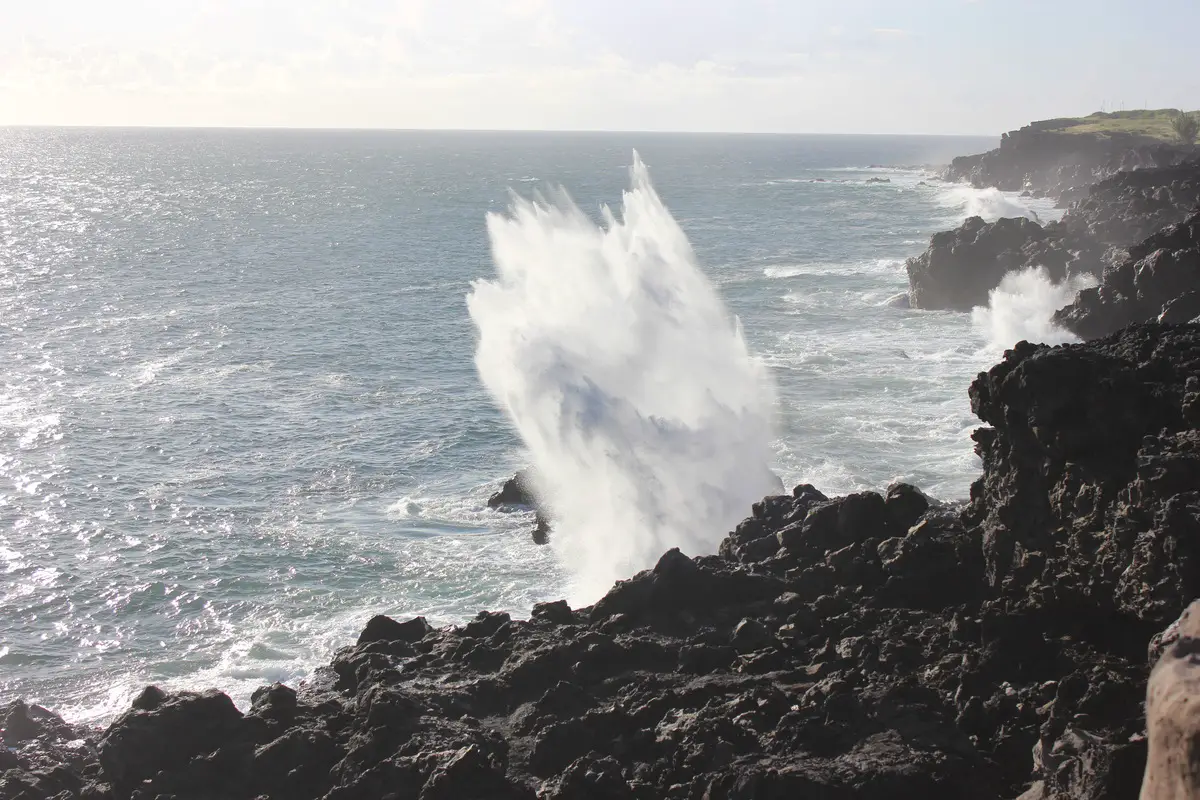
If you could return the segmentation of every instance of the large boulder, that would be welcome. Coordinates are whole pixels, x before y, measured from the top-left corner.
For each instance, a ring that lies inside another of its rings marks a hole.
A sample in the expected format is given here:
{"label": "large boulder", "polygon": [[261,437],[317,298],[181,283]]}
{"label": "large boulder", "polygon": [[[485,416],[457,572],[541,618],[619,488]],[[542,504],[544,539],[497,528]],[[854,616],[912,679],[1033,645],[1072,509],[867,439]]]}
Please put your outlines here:
{"label": "large boulder", "polygon": [[153,702],[141,702],[119,717],[107,730],[98,745],[100,762],[117,798],[127,798],[144,783],[166,771],[171,778],[159,781],[160,789],[178,784],[217,793],[249,769],[252,750],[235,751],[236,746],[246,740],[248,729],[242,714],[227,695],[214,691],[200,693],[187,692],[171,695],[155,692]]}

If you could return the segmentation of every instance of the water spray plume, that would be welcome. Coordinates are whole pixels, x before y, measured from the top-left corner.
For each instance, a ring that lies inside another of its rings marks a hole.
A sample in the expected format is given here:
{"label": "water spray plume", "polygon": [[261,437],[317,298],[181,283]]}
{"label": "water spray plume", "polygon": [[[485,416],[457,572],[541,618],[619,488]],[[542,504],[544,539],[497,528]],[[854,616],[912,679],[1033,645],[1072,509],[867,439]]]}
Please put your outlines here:
{"label": "water spray plume", "polygon": [[972,313],[972,325],[988,342],[989,350],[1001,352],[1024,340],[1036,343],[1055,345],[1080,341],[1073,334],[1053,324],[1052,319],[1054,312],[1070,303],[1078,291],[1096,284],[1095,278],[1086,274],[1073,277],[1060,283],[1053,282],[1044,268],[1038,267],[1006,273],[998,287],[989,292],[989,303],[987,307],[976,307]]}
{"label": "water spray plume", "polygon": [[561,189],[551,197],[513,198],[507,214],[490,213],[487,222],[497,277],[474,283],[466,302],[480,336],[475,361],[484,384],[515,426],[534,461],[536,486],[550,507],[556,523],[553,543],[576,578],[572,600],[590,603],[614,582],[652,564],[664,550],[677,546],[690,554],[713,551],[725,533],[749,513],[750,504],[780,487],[771,471],[774,389],[765,367],[749,353],[740,327],[700,269],[687,238],[652,187],[647,170],[636,154],[620,217],[603,207],[601,225],[594,224]]}

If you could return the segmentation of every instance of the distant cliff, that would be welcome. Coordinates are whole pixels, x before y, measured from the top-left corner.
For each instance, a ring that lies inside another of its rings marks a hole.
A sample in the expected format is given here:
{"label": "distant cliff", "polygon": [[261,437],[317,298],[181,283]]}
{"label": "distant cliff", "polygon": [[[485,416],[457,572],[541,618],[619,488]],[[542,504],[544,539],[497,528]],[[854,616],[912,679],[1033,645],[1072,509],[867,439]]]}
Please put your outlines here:
{"label": "distant cliff", "polygon": [[[977,187],[993,187],[1008,191],[1028,191],[1035,195],[1056,197],[1063,206],[1085,196],[1090,185],[1119,171],[1175,164],[1187,154],[1185,150],[1165,140],[1157,116],[1142,117],[1094,115],[1081,118],[1061,118],[1034,122],[1020,129],[1003,134],[999,148],[980,154],[956,158],[942,176],[947,180],[968,182]],[[1123,112],[1129,114],[1159,115],[1163,112]]]}

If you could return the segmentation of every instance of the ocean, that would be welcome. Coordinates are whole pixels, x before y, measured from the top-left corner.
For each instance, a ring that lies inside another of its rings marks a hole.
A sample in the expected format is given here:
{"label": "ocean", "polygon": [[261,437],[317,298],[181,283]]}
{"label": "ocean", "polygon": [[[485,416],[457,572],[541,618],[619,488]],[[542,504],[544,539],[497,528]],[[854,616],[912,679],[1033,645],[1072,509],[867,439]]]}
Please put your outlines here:
{"label": "ocean", "polygon": [[[487,217],[501,223],[514,198],[565,190],[580,209],[582,238],[563,236],[552,216],[536,223],[548,244],[537,269],[564,292],[561,270],[596,252],[605,203],[619,219],[636,149],[654,187],[632,197],[660,196],[659,225],[629,244],[630,252],[689,253],[678,273],[715,304],[683,340],[735,345],[726,360],[706,358],[707,346],[657,355],[672,379],[658,397],[711,396],[728,363],[770,384],[755,399],[769,409],[760,436],[772,469],[787,486],[809,481],[830,495],[909,481],[942,499],[962,499],[979,470],[966,387],[1010,345],[1044,326],[1045,287],[1019,285],[976,314],[907,310],[894,301],[907,287],[904,259],[922,252],[931,234],[974,214],[1055,216],[1047,202],[936,182],[928,166],[995,146],[995,139],[948,137],[198,130],[3,129],[0,140],[0,695],[40,702],[81,723],[109,721],[143,685],[223,689],[242,705],[259,684],[298,681],[355,637],[370,615],[425,615],[436,624],[460,623],[484,608],[526,615],[534,602],[578,595],[579,553],[568,553],[569,534],[542,548],[530,540],[531,515],[490,512],[485,499],[545,447],[527,448],[495,387],[505,379],[502,362],[486,385],[474,360],[486,325],[468,314],[467,296],[496,277]],[[627,314],[576,317],[577,355],[655,323],[643,304],[630,304]],[[669,497],[674,508],[702,502],[705,488],[682,482]],[[504,306],[490,312],[528,326],[537,306]],[[713,548],[723,532],[708,524],[695,541]],[[706,446],[713,468],[724,467],[722,439]],[[660,542],[629,550],[634,568]],[[637,540],[636,520],[613,536]],[[528,392],[537,402],[556,395],[544,386]],[[604,490],[590,494],[604,520]]]}

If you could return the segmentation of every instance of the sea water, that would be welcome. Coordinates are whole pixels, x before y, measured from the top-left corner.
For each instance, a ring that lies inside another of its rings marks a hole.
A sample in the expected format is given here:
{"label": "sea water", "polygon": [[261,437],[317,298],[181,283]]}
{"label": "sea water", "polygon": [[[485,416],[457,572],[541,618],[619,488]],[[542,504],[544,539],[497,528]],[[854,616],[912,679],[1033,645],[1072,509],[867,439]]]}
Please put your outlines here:
{"label": "sea water", "polygon": [[[926,166],[995,145],[983,138],[505,133],[0,129],[0,696],[37,700],[78,721],[104,723],[146,682],[173,688],[220,687],[241,703],[261,683],[301,680],[378,612],[458,623],[484,608],[527,614],[532,603],[568,596],[583,603],[670,544],[710,551],[773,472],[788,486],[809,481],[831,495],[907,480],[944,499],[963,498],[980,468],[972,449],[968,383],[1019,338],[1064,339],[1045,319],[1062,294],[1034,272],[1005,282],[988,308],[971,314],[904,310],[893,299],[907,288],[903,259],[922,252],[930,235],[973,214],[1054,217],[1049,203],[939,183]],[[530,541],[531,515],[488,511],[485,498],[519,466],[552,464],[563,531],[548,548]],[[575,394],[570,427],[560,424],[562,386],[590,386]],[[548,294],[513,289],[515,275],[532,271]],[[534,348],[495,338],[497,331],[534,338]]]}

